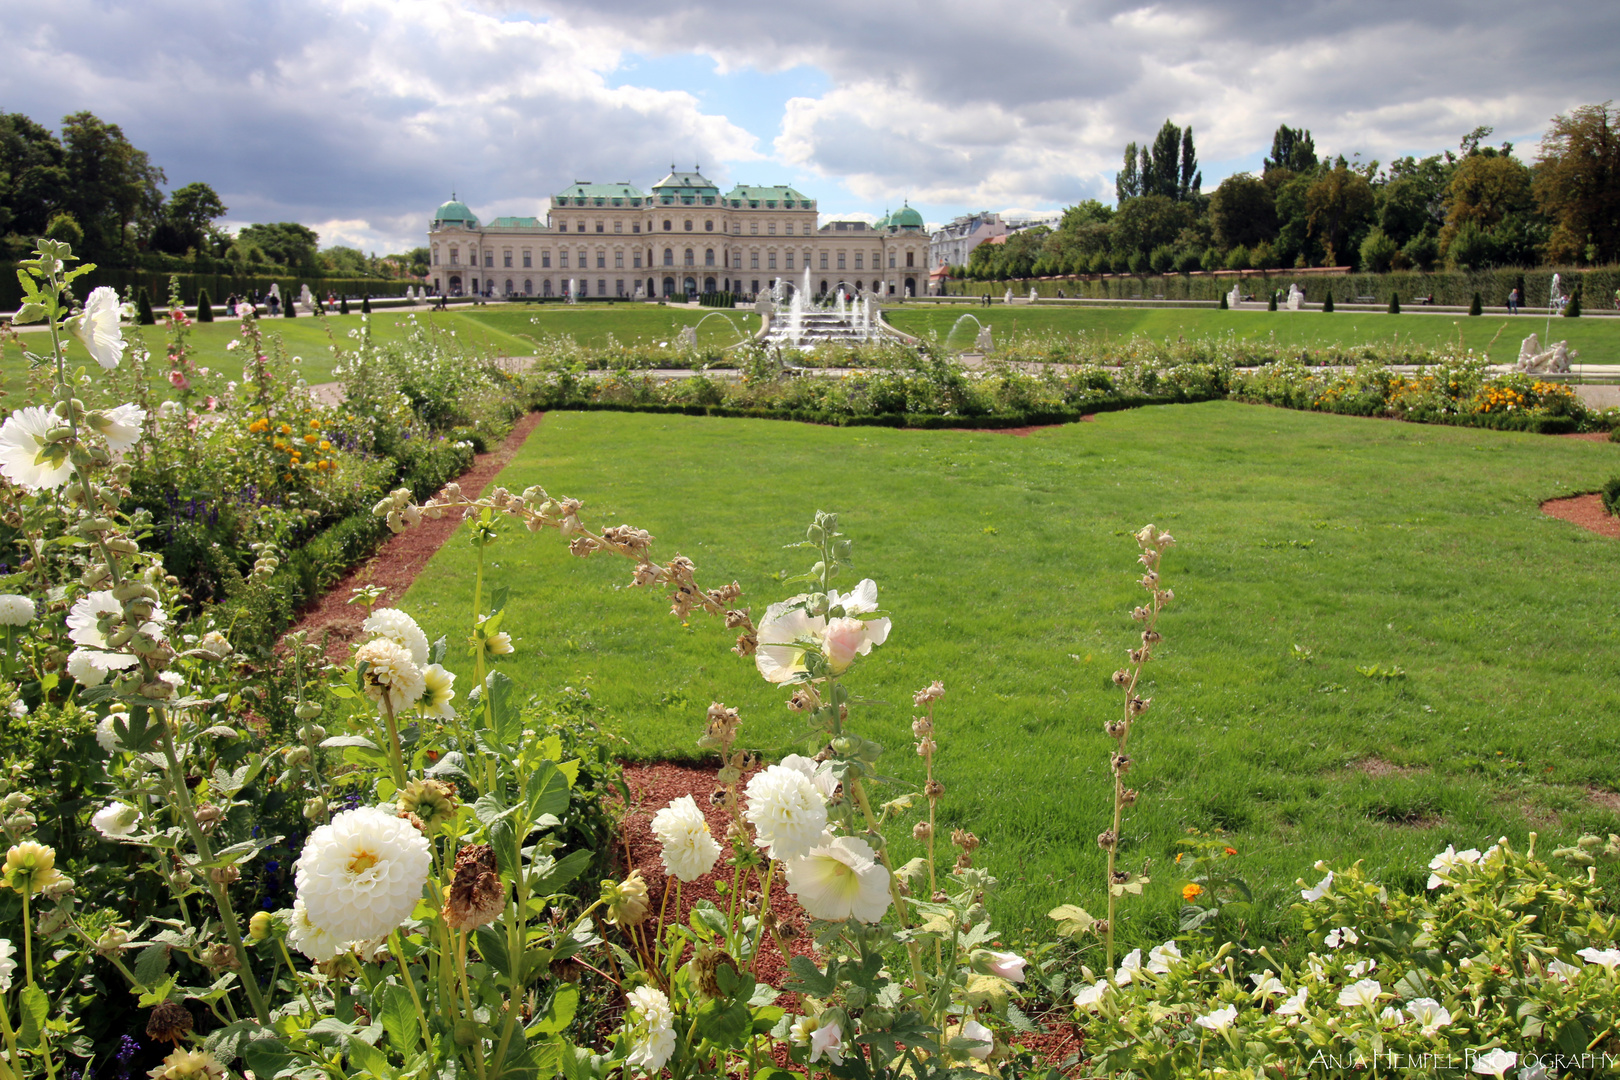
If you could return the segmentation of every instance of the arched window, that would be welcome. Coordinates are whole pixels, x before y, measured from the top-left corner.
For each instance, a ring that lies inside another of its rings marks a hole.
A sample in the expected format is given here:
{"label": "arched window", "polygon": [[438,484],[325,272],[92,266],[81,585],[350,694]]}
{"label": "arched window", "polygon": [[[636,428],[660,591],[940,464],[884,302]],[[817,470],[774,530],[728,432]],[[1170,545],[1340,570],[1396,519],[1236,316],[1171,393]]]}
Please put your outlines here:
{"label": "arched window", "polygon": [[553,285],[551,279],[546,279],[543,284],[543,296],[548,297],[553,296]]}
{"label": "arched window", "polygon": [[715,253],[713,249],[706,249],[704,266],[711,267],[716,266],[715,259]]}
{"label": "arched window", "polygon": [[684,265],[689,267],[695,265],[693,249],[687,248],[684,252]]}
{"label": "arched window", "polygon": [[663,227],[664,231],[672,231],[672,221],[666,218],[663,223]]}
{"label": "arched window", "polygon": [[712,219],[705,221],[705,232],[714,232],[714,223]]}
{"label": "arched window", "polygon": [[525,279],[523,285],[523,295],[528,296],[533,295],[533,290],[532,279]]}
{"label": "arched window", "polygon": [[514,285],[512,279],[506,279],[504,285],[504,294],[508,296],[512,295],[514,291]]}
{"label": "arched window", "polygon": [[684,231],[690,232],[693,231],[693,221],[689,219],[684,221]]}
{"label": "arched window", "polygon": [[675,259],[673,249],[667,247],[664,252],[664,258],[663,262],[665,266],[675,266]]}

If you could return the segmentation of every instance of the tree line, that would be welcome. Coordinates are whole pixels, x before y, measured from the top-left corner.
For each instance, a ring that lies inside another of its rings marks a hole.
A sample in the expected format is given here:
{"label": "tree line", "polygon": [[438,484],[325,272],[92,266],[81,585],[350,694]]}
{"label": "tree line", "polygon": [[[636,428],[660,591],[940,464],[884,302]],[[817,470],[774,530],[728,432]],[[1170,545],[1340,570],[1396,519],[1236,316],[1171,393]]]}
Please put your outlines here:
{"label": "tree line", "polygon": [[318,233],[299,223],[283,222],[248,225],[233,234],[216,224],[229,210],[208,182],[191,182],[165,193],[166,173],[129,141],[118,125],[104,122],[86,110],[62,118],[59,135],[21,113],[0,114],[0,260],[13,261],[27,256],[41,236],[67,241],[88,260],[107,267],[247,273],[281,270],[312,276],[393,278],[427,272],[427,248],[381,257],[344,246],[319,247]]}
{"label": "tree line", "polygon": [[1092,200],[1067,208],[1057,228],[1036,227],[976,248],[959,275],[985,280],[1102,273],[1152,273],[1343,266],[1369,272],[1551,265],[1605,265],[1620,261],[1620,113],[1609,103],[1581,107],[1554,118],[1533,162],[1520,159],[1511,142],[1487,145],[1493,129],[1481,126],[1463,137],[1457,150],[1381,163],[1319,155],[1309,129],[1279,126],[1259,174],[1232,175],[1205,195],[1192,128],[1166,122],[1152,141],[1127,145],[1116,181],[1116,206]]}

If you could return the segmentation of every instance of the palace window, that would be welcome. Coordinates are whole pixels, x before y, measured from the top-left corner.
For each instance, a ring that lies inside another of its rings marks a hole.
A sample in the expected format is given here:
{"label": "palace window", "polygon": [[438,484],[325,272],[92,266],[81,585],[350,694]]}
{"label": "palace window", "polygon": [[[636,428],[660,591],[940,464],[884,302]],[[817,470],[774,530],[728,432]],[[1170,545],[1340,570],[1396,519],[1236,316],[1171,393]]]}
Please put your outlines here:
{"label": "palace window", "polygon": [[671,220],[665,219],[663,223],[663,228],[665,232],[672,231],[673,226]]}
{"label": "palace window", "polygon": [[566,233],[568,229],[566,221],[558,221],[558,227],[559,231]]}
{"label": "palace window", "polygon": [[705,250],[705,260],[704,265],[708,267],[712,267],[716,265],[715,260],[715,251],[711,248]]}
{"label": "palace window", "polygon": [[525,268],[532,268],[532,251],[525,249],[522,254],[522,266]]}
{"label": "palace window", "polygon": [[664,252],[663,264],[666,266],[675,266],[675,258],[673,249],[667,247]]}
{"label": "palace window", "polygon": [[694,226],[692,220],[688,219],[684,221],[684,231],[690,232],[693,231]]}
{"label": "palace window", "polygon": [[642,257],[639,250],[633,253],[633,267],[638,269],[642,267]]}
{"label": "palace window", "polygon": [[582,219],[576,220],[576,231],[582,233],[586,232],[586,222]]}
{"label": "palace window", "polygon": [[892,251],[889,255],[889,268],[896,268],[896,255]]}
{"label": "palace window", "polygon": [[734,268],[740,270],[742,267],[743,256],[740,251],[735,253],[733,264]]}
{"label": "palace window", "polygon": [[863,254],[858,251],[855,255],[855,269],[859,270],[863,268]]}
{"label": "palace window", "polygon": [[750,252],[750,269],[758,269],[760,265],[758,252]]}
{"label": "palace window", "polygon": [[773,270],[777,268],[777,256],[774,251],[767,253],[767,269],[771,269]]}
{"label": "palace window", "polygon": [[910,251],[907,251],[906,256],[906,268],[914,268],[914,252]]}
{"label": "palace window", "polygon": [[757,221],[749,222],[750,226],[750,235],[759,235],[759,224]]}
{"label": "palace window", "polygon": [[507,269],[513,267],[513,254],[509,251],[503,253],[504,265]]}
{"label": "palace window", "polygon": [[793,224],[790,222],[785,225],[785,235],[793,235],[794,231]]}
{"label": "palace window", "polygon": [[605,230],[603,221],[597,220],[595,223],[595,231],[602,234]]}
{"label": "palace window", "polygon": [[624,266],[624,254],[622,250],[616,250],[614,254],[614,265],[616,269],[622,269]]}
{"label": "palace window", "polygon": [[742,231],[742,226],[740,221],[738,222],[734,222],[733,227],[733,235],[741,235]]}
{"label": "palace window", "polygon": [[776,222],[770,222],[767,227],[768,235],[776,235]]}
{"label": "palace window", "polygon": [[785,253],[785,269],[790,270],[794,269],[794,253],[790,250]]}
{"label": "palace window", "polygon": [[541,264],[542,268],[551,268],[551,254],[548,250],[547,252],[542,252],[541,259]]}
{"label": "palace window", "polygon": [[714,221],[711,219],[705,221],[705,232],[714,232]]}
{"label": "palace window", "polygon": [[689,267],[695,265],[693,249],[687,248],[684,252],[684,265]]}
{"label": "palace window", "polygon": [[559,252],[559,268],[565,269],[569,268],[569,252],[565,249]]}
{"label": "palace window", "polygon": [[623,221],[614,221],[614,233],[623,233]]}
{"label": "palace window", "polygon": [[828,269],[828,255],[825,251],[820,254],[820,269],[824,270]]}
{"label": "palace window", "polygon": [[842,251],[837,253],[837,269],[842,270],[846,268],[846,253]]}
{"label": "palace window", "polygon": [[597,268],[606,269],[606,252],[598,250],[596,258],[596,264]]}

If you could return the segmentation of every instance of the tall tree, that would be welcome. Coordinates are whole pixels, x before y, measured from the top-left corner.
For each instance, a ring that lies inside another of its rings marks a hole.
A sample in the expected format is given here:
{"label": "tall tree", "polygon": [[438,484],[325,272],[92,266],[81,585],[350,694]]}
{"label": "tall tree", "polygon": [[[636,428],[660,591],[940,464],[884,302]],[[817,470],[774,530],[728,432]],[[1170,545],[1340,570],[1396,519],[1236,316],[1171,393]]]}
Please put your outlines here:
{"label": "tall tree", "polygon": [[44,234],[54,213],[60,208],[60,201],[67,184],[67,175],[62,166],[63,152],[60,143],[49,130],[21,114],[0,114],[0,258],[18,257],[33,247],[36,240]]}
{"label": "tall tree", "polygon": [[1340,265],[1353,249],[1357,232],[1371,217],[1375,203],[1373,190],[1368,180],[1360,173],[1351,169],[1341,155],[1333,169],[1325,171],[1306,191],[1307,226],[1310,232],[1323,246],[1329,265]]}
{"label": "tall tree", "polygon": [[1552,127],[1543,139],[1533,187],[1539,206],[1554,225],[1548,241],[1548,257],[1554,261],[1612,262],[1620,258],[1620,130],[1620,113],[1609,102],[1583,107],[1555,118]]}
{"label": "tall tree", "polygon": [[1313,170],[1318,163],[1311,132],[1306,129],[1293,129],[1281,124],[1275,133],[1270,156],[1264,160],[1263,172],[1268,173],[1281,169],[1297,174]]}
{"label": "tall tree", "polygon": [[1116,177],[1116,205],[1123,205],[1126,200],[1142,195],[1141,174],[1138,164],[1138,145],[1133,141],[1125,148],[1122,166]]}
{"label": "tall tree", "polygon": [[64,165],[68,181],[63,208],[73,214],[84,232],[87,252],[94,259],[131,249],[135,240],[144,237],[156,223],[163,199],[159,185],[166,180],[162,170],[152,165],[147,154],[130,144],[118,125],[108,124],[88,112],[79,112],[63,119],[61,140],[65,151]]}
{"label": "tall tree", "polygon": [[1209,214],[1215,243],[1224,250],[1239,246],[1251,247],[1263,241],[1274,241],[1278,234],[1278,222],[1273,194],[1264,182],[1248,173],[1241,173],[1223,180],[1210,197]]}
{"label": "tall tree", "polygon": [[240,230],[237,241],[245,253],[255,249],[271,261],[293,268],[312,272],[317,269],[318,234],[302,225],[294,223],[252,224]]}
{"label": "tall tree", "polygon": [[175,190],[169,197],[163,211],[162,220],[153,234],[152,246],[160,250],[182,255],[189,249],[202,249],[205,241],[214,231],[214,221],[224,216],[228,211],[213,188],[206,183],[194,182]]}
{"label": "tall tree", "polygon": [[1197,156],[1193,138],[1193,127],[1189,124],[1182,132],[1180,171],[1178,198],[1184,201],[1200,194],[1202,178],[1198,167]]}
{"label": "tall tree", "polygon": [[1440,235],[1441,250],[1448,253],[1452,240],[1465,225],[1475,225],[1482,233],[1489,234],[1512,215],[1521,215],[1534,209],[1531,171],[1509,154],[1488,147],[1476,151],[1458,162],[1447,189],[1447,217]]}

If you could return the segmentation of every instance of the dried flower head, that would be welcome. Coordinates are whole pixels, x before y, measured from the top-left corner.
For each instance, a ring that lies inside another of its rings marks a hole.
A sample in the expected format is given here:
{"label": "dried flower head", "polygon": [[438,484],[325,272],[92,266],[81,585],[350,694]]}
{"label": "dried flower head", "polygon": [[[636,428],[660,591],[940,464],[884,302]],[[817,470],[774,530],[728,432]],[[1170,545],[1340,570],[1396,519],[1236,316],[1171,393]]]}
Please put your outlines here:
{"label": "dried flower head", "polygon": [[158,1004],[151,1012],[145,1030],[148,1038],[158,1041],[167,1041],[176,1046],[194,1027],[194,1017],[182,1004],[171,999],[166,999]]}
{"label": "dried flower head", "polygon": [[507,891],[499,877],[497,860],[492,847],[487,844],[463,846],[456,856],[452,881],[442,914],[447,926],[457,930],[469,930],[494,922],[506,907]]}

